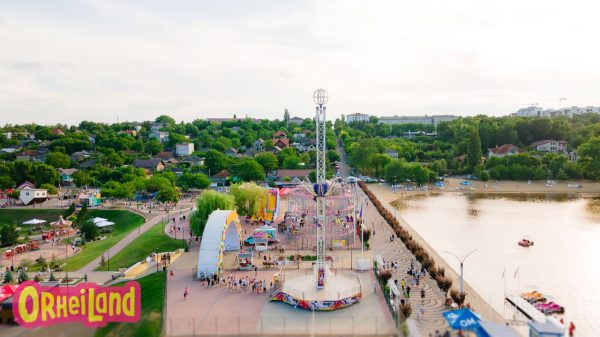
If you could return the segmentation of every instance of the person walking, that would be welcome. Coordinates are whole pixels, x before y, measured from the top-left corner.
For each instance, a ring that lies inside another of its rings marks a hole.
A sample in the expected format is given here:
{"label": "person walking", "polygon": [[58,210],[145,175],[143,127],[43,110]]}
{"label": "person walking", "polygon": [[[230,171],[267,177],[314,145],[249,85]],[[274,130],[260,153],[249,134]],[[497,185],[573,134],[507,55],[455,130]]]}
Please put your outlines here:
{"label": "person walking", "polygon": [[170,269],[170,276],[173,277],[174,277],[174,274],[173,269]]}
{"label": "person walking", "polygon": [[189,293],[189,290],[187,286],[186,285],[184,292],[184,300],[188,300],[187,299]]}
{"label": "person walking", "polygon": [[424,286],[421,290],[421,298],[423,304],[425,297],[425,293]]}
{"label": "person walking", "polygon": [[573,322],[570,322],[569,329],[568,327],[569,337],[573,337],[574,336],[575,326]]}

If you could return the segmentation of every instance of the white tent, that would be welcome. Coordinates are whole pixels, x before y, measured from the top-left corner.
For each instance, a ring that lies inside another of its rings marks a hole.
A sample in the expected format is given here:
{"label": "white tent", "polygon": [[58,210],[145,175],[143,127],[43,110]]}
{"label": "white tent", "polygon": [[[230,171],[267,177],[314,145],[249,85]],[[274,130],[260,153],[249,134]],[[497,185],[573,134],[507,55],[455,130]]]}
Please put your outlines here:
{"label": "white tent", "polygon": [[108,219],[97,217],[96,217],[89,220],[96,224],[102,222],[106,222],[107,220]]}
{"label": "white tent", "polygon": [[98,222],[95,222],[95,224],[96,226],[101,228],[104,227],[111,226],[115,224],[114,222],[106,221],[102,221]]}
{"label": "white tent", "polygon": [[41,224],[47,222],[44,220],[37,219],[33,219],[25,222],[23,222],[23,224],[30,225],[36,225]]}
{"label": "white tent", "polygon": [[[220,272],[220,258],[221,250],[225,251],[230,250],[240,250],[240,234],[238,233],[236,224],[238,220],[236,212],[232,210],[215,210],[209,217],[203,232],[201,245],[199,253],[197,275],[200,278],[202,274],[206,276]],[[227,219],[233,214],[234,219],[227,223]],[[226,239],[222,240],[223,236]]]}

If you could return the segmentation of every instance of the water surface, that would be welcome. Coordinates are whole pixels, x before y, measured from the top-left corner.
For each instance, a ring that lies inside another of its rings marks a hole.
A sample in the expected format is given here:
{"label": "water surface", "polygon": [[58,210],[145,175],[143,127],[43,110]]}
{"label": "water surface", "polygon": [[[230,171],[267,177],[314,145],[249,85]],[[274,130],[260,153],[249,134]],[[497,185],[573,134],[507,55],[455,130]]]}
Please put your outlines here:
{"label": "water surface", "polygon": [[[497,311],[510,318],[510,311],[503,306],[504,293],[516,293],[535,289],[545,294],[549,298],[566,307],[565,321],[575,321],[578,336],[600,335],[600,243],[600,199],[582,198],[572,195],[532,194],[499,194],[493,195],[444,193],[423,197],[409,197],[396,204],[402,216],[456,271],[459,267],[458,262],[444,250],[461,255],[473,249],[478,249],[465,263],[465,278],[485,300],[489,300]],[[529,248],[520,247],[516,243],[526,235],[536,244]]]}

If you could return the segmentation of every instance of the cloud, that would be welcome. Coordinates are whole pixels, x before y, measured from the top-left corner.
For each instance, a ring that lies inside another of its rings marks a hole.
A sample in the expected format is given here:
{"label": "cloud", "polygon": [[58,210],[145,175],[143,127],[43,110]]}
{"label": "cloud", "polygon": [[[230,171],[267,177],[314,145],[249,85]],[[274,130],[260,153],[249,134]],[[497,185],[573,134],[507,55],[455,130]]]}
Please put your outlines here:
{"label": "cloud", "polygon": [[6,122],[64,122],[76,125],[81,119],[102,121],[151,119],[166,112],[178,120],[247,113],[258,117],[281,118],[285,107],[294,115],[310,117],[313,110],[311,97],[314,89],[324,86],[330,93],[330,118],[353,112],[363,112],[377,115],[439,113],[470,114],[507,114],[532,101],[551,107],[557,104],[557,97],[568,97],[569,104],[596,105],[600,73],[594,16],[600,6],[592,2],[576,1],[568,6],[551,1],[486,1],[464,0],[452,2],[342,1],[182,1],[176,6],[154,1],[143,2],[86,0],[48,4],[13,3],[5,4],[0,22],[0,44],[8,47],[0,56],[0,116]]}

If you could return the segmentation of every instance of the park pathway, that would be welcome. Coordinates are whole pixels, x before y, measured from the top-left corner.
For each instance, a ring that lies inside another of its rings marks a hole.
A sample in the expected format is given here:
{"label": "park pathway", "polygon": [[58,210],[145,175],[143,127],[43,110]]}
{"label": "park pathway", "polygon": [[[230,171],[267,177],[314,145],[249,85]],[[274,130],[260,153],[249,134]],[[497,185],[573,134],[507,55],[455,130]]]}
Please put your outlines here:
{"label": "park pathway", "polygon": [[184,203],[178,206],[183,208],[177,208],[167,213],[163,211],[159,211],[147,215],[145,223],[143,224],[136,230],[135,229],[114,245],[102,254],[75,273],[79,275],[83,275],[94,271],[98,267],[103,255],[107,260],[110,256],[114,256],[126,247],[133,241],[146,231],[161,221],[167,221],[172,217],[177,217],[184,215],[189,216],[191,205]]}
{"label": "park pathway", "polygon": [[[417,268],[418,264],[413,255],[399,239],[392,241],[388,238],[394,233],[391,228],[376,209],[361,188],[357,188],[357,195],[363,206],[363,216],[367,228],[371,228],[373,234],[369,242],[374,253],[381,255],[384,261],[394,261],[398,263],[398,268],[392,270],[392,279],[400,281],[406,276],[412,260]],[[413,319],[418,330],[417,335],[427,336],[437,331],[442,332],[450,328],[441,313],[447,309],[445,305],[446,296],[439,288],[434,280],[427,276],[420,282],[420,286],[411,287],[410,302],[413,312],[409,318]],[[340,158],[340,175],[344,178],[350,175],[350,168],[347,163],[347,156],[339,141],[336,148]],[[425,301],[420,299],[420,289],[425,289]],[[423,305],[425,314],[420,315],[419,311]],[[356,212],[360,212],[360,207]]]}

